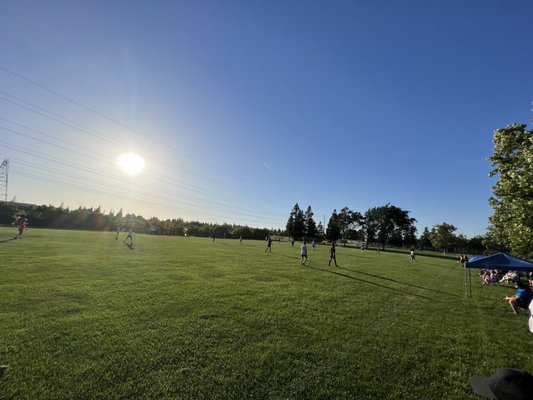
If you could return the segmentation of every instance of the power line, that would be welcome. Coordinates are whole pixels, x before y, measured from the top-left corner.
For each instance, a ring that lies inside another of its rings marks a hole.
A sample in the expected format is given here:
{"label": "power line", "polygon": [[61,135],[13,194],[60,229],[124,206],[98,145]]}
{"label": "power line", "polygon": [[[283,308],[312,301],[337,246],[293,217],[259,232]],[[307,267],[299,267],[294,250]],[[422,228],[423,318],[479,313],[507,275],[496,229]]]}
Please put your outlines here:
{"label": "power line", "polygon": [[185,155],[209,167],[233,177],[234,178],[251,185],[268,191],[280,197],[287,199],[286,197],[269,189],[262,187],[254,182],[247,180],[210,163],[175,147],[159,140],[154,136],[137,129],[131,127],[107,115],[86,106],[77,101],[70,98],[41,84],[27,78],[0,65],[0,69],[1,69],[41,89],[61,98],[83,109],[101,117],[102,118],[114,123],[130,131],[138,134],[164,147],[166,147]]}
{"label": "power line", "polygon": [[[74,181],[69,181],[61,180],[51,177],[43,177],[41,173],[39,176],[20,170],[15,170],[11,170],[13,174],[22,176],[42,182],[49,182],[65,186],[70,188],[75,187],[84,190],[90,189],[91,191],[108,196],[112,194],[118,197],[149,205],[153,207],[155,205],[165,209],[176,210],[183,213],[184,209],[175,207],[176,202],[175,199],[153,198],[152,196],[149,198],[137,195],[132,195],[125,191],[115,192],[110,193],[110,190],[102,190],[102,186],[94,187],[89,187],[86,185],[81,185]],[[220,213],[220,208],[216,208],[217,214],[207,214],[204,210],[210,210],[210,207],[204,207],[202,212],[203,217],[215,220],[219,218],[236,219],[234,214],[226,214]],[[252,214],[248,214],[240,213],[246,217],[258,221],[262,221],[267,227],[269,223],[260,218],[262,217]],[[128,194],[128,196],[124,196],[124,194]]]}
{"label": "power line", "polygon": [[[155,175],[148,174],[149,178],[165,184],[169,184],[179,186],[196,193],[214,198],[230,201],[234,203],[248,204],[239,200],[220,195],[216,193],[168,178]],[[13,134],[19,135],[54,147],[56,149],[61,149],[65,151],[95,160],[102,164],[106,164],[110,167],[115,166],[107,160],[105,155],[92,151],[90,152],[100,155],[105,158],[98,158],[84,154],[76,150],[69,149],[64,146],[40,139],[6,127],[0,126],[0,128]],[[109,177],[116,180],[116,178],[105,173],[103,171],[85,168],[75,164],[57,160],[43,155],[41,153],[31,152],[21,147],[14,145],[3,145],[3,146],[23,153],[32,155],[50,161],[60,163],[64,165],[94,174],[97,173],[102,176]],[[3,120],[12,122],[10,120],[0,117]],[[25,127],[23,125],[17,124],[22,127]],[[46,135],[43,131],[42,133]]]}
{"label": "power line", "polygon": [[[61,116],[55,113],[50,112],[43,108],[35,105],[10,94],[7,95],[14,98],[18,101],[45,112],[37,111],[13,101],[0,96],[0,99],[32,112],[36,113],[40,115],[60,123],[66,126],[76,129],[80,129],[89,134],[107,142],[122,146],[122,142],[108,138],[105,134],[90,128],[86,127]],[[163,160],[157,155],[150,154],[143,152],[138,152],[148,159],[168,165],[172,167],[176,167],[187,172],[204,178],[213,182],[217,182],[217,180],[207,176],[195,170],[178,166],[174,163]],[[21,126],[20,124],[10,121],[15,124]],[[53,117],[51,117],[45,113],[53,115]],[[254,191],[253,195],[257,195]],[[0,90],[0,92],[5,93],[5,92]],[[8,119],[2,118],[3,119],[9,121]],[[35,130],[36,131],[42,133],[41,131]],[[31,128],[25,127],[28,129],[33,129]]]}
{"label": "power line", "polygon": [[[55,182],[69,185],[74,183],[79,187],[88,189],[92,191],[96,190],[100,191],[100,188],[107,188],[106,193],[134,193],[126,186],[122,180],[110,175],[97,170],[88,170],[71,163],[64,161],[55,160],[37,153],[27,151],[17,146],[0,144],[0,147],[6,147],[25,154],[31,154],[39,158],[69,167],[69,172],[39,165],[20,160],[14,159],[16,163],[36,168],[40,173],[49,172],[61,174],[61,179],[54,178]],[[146,201],[150,199],[155,198],[169,202],[188,205],[196,207],[197,203],[184,200],[182,198],[168,197],[160,194],[156,195],[158,191],[151,187],[146,185],[136,185],[136,187],[144,188],[144,192],[151,194]],[[210,204],[225,208],[234,205],[218,201],[212,201],[205,198],[203,208],[214,209],[206,204]],[[88,172],[92,175],[106,179],[106,181],[99,179],[95,179],[85,176],[74,175],[71,171],[73,169]],[[240,207],[240,212],[237,214],[249,217],[256,217],[255,209],[249,209],[253,213],[244,212],[248,207]],[[266,213],[263,215],[268,215],[280,217],[280,215]],[[64,181],[65,177],[74,179],[71,181]],[[85,185],[81,186],[77,182],[85,182]],[[86,183],[91,183],[98,186],[90,186]]]}
{"label": "power line", "polygon": [[[41,84],[25,77],[0,65],[2,70],[72,104],[139,135],[153,142],[182,154],[215,170],[240,181],[269,192],[281,198],[285,197],[269,189],[264,188],[254,182],[245,179],[201,159],[141,131],[130,127],[111,117],[84,105],[79,102]],[[0,89],[0,93],[10,98],[0,96],[0,100],[4,101],[73,129],[82,131],[98,139],[111,144],[122,147],[124,143],[98,131],[80,124],[73,120],[36,105],[4,91]],[[89,159],[97,160],[99,164],[109,165],[108,156],[85,147],[75,145],[41,131],[18,123],[9,119],[0,117],[2,120],[51,138],[56,141],[61,141],[63,144],[82,148],[91,155],[33,136],[11,130],[11,132],[31,140],[35,140],[41,143],[68,151],[72,155],[76,154]],[[164,175],[159,176],[155,175],[150,178],[166,184],[178,185],[203,196],[212,196],[220,201],[211,203],[227,206],[219,200],[228,199],[233,207],[236,203],[249,204],[237,199],[232,199],[219,193],[210,191],[177,181]],[[216,184],[223,183],[227,186],[232,186],[228,182],[224,182],[193,169],[184,168],[172,162],[162,159],[159,154],[155,155],[144,152],[138,152],[152,161],[180,169],[186,172]],[[47,161],[61,163],[65,166],[87,172],[105,179],[115,179],[103,171],[92,168],[83,168],[71,163],[58,161],[54,158],[44,156],[40,154],[41,158]],[[29,153],[26,149],[26,154],[39,157],[36,153]],[[257,191],[252,191],[253,196],[258,196]],[[243,207],[237,207],[242,214]],[[25,152],[20,147],[17,151]],[[5,127],[0,127],[0,129],[9,130]],[[238,190],[244,190],[240,186]],[[265,196],[259,196],[264,200]],[[9,148],[8,144],[3,146]],[[40,170],[44,170],[41,165]]]}

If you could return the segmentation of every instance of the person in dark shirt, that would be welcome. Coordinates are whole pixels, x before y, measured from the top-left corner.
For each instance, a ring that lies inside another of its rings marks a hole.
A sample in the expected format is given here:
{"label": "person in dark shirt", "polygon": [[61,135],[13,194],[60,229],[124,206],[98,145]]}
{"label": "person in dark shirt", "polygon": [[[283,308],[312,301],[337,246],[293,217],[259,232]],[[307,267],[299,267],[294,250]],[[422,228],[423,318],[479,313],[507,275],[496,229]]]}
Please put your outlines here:
{"label": "person in dark shirt", "polygon": [[267,238],[267,249],[266,247],[265,252],[269,251],[270,252],[271,252],[272,246],[272,239],[269,235]]}
{"label": "person in dark shirt", "polygon": [[332,241],[330,247],[330,257],[328,265],[329,266],[331,265],[331,261],[333,260],[335,264],[335,266],[338,266],[336,260],[336,250],[335,243],[336,242]]}

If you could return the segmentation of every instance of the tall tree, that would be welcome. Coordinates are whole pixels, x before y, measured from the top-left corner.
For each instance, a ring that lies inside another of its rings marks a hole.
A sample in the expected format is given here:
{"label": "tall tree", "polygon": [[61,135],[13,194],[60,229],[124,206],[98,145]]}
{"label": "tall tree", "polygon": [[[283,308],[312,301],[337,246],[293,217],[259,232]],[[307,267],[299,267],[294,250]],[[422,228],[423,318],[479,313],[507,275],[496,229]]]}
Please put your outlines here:
{"label": "tall tree", "polygon": [[355,238],[356,234],[356,228],[360,226],[362,219],[361,213],[350,210],[348,207],[344,207],[338,214],[338,222],[340,230],[341,236],[344,239],[351,239]]}
{"label": "tall tree", "polygon": [[494,225],[489,225],[487,232],[483,239],[482,243],[486,249],[490,252],[510,252],[511,250],[509,241],[507,236],[502,229],[496,229]]}
{"label": "tall tree", "polygon": [[299,210],[299,207],[297,203],[296,203],[291,212],[289,216],[288,220],[286,224],[286,231],[289,236],[294,238],[294,233],[295,215],[296,211],[295,210],[297,206]]}
{"label": "tall tree", "polygon": [[468,248],[471,253],[476,254],[483,254],[486,249],[484,245],[483,244],[483,237],[478,235],[471,238],[468,243]]}
{"label": "tall tree", "polygon": [[383,206],[371,208],[365,212],[364,221],[364,229],[367,242],[375,240],[384,248],[387,243],[392,241],[396,245],[404,245],[407,241],[412,242],[412,239],[416,232],[414,224],[417,220],[409,216],[409,211],[404,210],[389,203]]}
{"label": "tall tree", "polygon": [[337,240],[342,237],[341,236],[341,230],[339,222],[339,218],[336,209],[334,209],[332,214],[328,222],[328,225],[326,231],[326,238],[329,240]]}
{"label": "tall tree", "polygon": [[430,236],[430,232],[428,228],[429,227],[425,227],[422,234],[421,235],[419,241],[419,246],[424,249],[432,247],[431,239]]}
{"label": "tall tree", "polygon": [[312,211],[311,206],[308,206],[304,216],[305,234],[305,236],[311,239],[316,238],[317,236],[317,227],[316,223],[313,218],[314,213]]}
{"label": "tall tree", "polygon": [[417,242],[416,234],[417,230],[418,229],[412,223],[410,226],[405,229],[399,231],[402,233],[402,245],[411,247],[412,246],[416,246]]}
{"label": "tall tree", "polygon": [[464,235],[462,234],[460,234],[456,236],[456,238],[455,242],[453,246],[458,250],[460,250],[463,254],[463,252],[467,252],[468,248],[468,244],[469,242],[468,238]]}
{"label": "tall tree", "polygon": [[304,236],[305,230],[305,217],[303,212],[299,206],[297,202],[293,208],[290,214],[286,227],[288,233],[292,237],[296,239],[300,239]]}
{"label": "tall tree", "polygon": [[496,130],[493,137],[494,145],[493,155],[488,158],[494,168],[489,175],[497,177],[497,182],[492,187],[494,196],[488,200],[494,211],[494,215],[489,219],[490,223],[487,242],[500,247],[507,247],[517,255],[525,257],[533,255],[533,130],[527,131],[525,124],[514,124],[501,129]]}
{"label": "tall tree", "polygon": [[324,227],[321,221],[319,221],[317,227],[317,235],[320,240],[324,239],[325,235]]}
{"label": "tall tree", "polygon": [[443,252],[446,253],[447,249],[453,247],[457,239],[454,233],[457,228],[450,224],[443,222],[442,224],[438,224],[433,227],[430,233],[430,237],[433,247],[440,249],[443,249]]}

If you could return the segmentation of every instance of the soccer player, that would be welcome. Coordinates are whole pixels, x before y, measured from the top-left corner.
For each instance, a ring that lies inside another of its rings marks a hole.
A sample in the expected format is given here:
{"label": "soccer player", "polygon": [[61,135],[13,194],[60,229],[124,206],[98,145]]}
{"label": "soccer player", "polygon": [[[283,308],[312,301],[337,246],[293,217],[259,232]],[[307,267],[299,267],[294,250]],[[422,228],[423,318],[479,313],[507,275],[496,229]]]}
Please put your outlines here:
{"label": "soccer player", "polygon": [[18,235],[15,236],[14,239],[22,239],[22,234],[23,236],[24,231],[28,230],[28,222],[27,218],[23,217],[20,217],[17,222],[18,222]]}
{"label": "soccer player", "polygon": [[[123,242],[131,248],[133,245],[133,230],[134,229],[130,228],[126,237],[123,241]],[[130,243],[129,244],[125,242],[129,239],[130,239]]]}
{"label": "soccer player", "polygon": [[266,247],[265,252],[269,251],[270,252],[271,252],[272,246],[272,238],[269,236],[267,236],[267,249]]}
{"label": "soccer player", "polygon": [[411,258],[411,262],[416,262],[415,254],[414,250],[411,250],[410,254]]}
{"label": "soccer player", "polygon": [[28,230],[28,219],[26,218],[19,217],[19,218],[16,222],[18,223],[19,227],[19,234],[12,239],[22,239],[22,234],[26,231]]}
{"label": "soccer player", "polygon": [[335,242],[333,241],[331,241],[330,250],[330,257],[328,265],[329,266],[331,265],[331,261],[333,260],[335,264],[335,266],[338,266],[336,260],[336,251]]}
{"label": "soccer player", "polygon": [[121,227],[119,226],[116,231],[115,240],[118,240],[120,232],[121,232]]}
{"label": "soccer player", "polygon": [[306,241],[304,241],[301,247],[301,265],[304,266],[306,265],[307,257],[307,246]]}

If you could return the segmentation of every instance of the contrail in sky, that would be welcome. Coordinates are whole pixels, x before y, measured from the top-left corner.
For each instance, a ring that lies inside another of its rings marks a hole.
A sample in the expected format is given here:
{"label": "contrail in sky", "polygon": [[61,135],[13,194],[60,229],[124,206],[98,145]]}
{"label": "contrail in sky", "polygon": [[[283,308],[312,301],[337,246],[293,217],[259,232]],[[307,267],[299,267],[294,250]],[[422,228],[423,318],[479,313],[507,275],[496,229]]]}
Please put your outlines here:
{"label": "contrail in sky", "polygon": [[267,163],[263,163],[264,166],[270,170],[273,171],[273,170]]}

